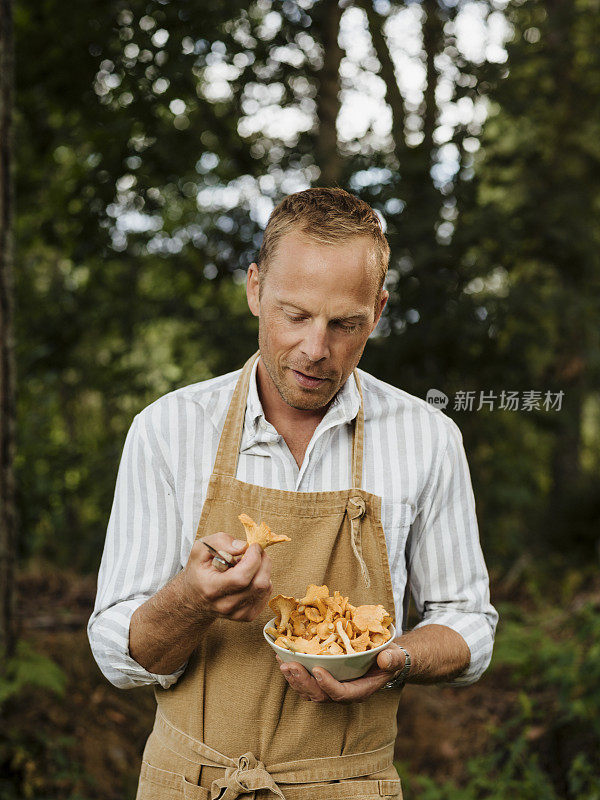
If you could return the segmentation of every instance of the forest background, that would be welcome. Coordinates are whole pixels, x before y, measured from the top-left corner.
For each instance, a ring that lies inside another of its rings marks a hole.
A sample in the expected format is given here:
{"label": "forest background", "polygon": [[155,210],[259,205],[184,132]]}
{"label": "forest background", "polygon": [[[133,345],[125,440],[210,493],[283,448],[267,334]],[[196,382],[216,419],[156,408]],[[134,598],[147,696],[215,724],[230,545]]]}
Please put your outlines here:
{"label": "forest background", "polygon": [[10,2],[3,0],[0,25],[3,113],[14,96],[12,137],[2,145],[13,161],[13,195],[3,193],[2,252],[2,323],[13,320],[14,346],[5,326],[2,353],[14,366],[15,425],[9,426],[11,383],[3,372],[3,431],[12,430],[14,459],[14,515],[3,498],[1,567],[6,589],[15,551],[17,584],[14,604],[3,593],[3,663],[0,680],[0,798],[133,799],[143,744],[152,724],[153,700],[150,688],[121,693],[104,681],[90,655],[85,635],[123,441],[135,414],[165,392],[239,367],[256,348],[256,323],[244,304],[245,269],[256,257],[269,213],[282,196],[310,186],[339,185],[359,195],[380,212],[390,244],[389,303],[360,366],[422,399],[434,388],[449,398],[445,410],[461,427],[471,470],[482,542],[500,621],[492,665],[478,684],[464,689],[408,686],[402,704],[396,763],[408,798],[424,800],[598,800],[600,796],[600,579],[600,0],[346,0],[104,0],[75,5],[54,0],[14,1],[14,79],[10,69]]}

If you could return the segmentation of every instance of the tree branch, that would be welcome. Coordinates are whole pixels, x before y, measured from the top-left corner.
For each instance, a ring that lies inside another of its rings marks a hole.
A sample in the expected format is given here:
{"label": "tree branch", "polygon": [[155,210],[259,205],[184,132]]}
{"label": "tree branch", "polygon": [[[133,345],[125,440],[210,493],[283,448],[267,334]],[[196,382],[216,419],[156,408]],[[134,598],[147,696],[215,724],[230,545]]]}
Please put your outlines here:
{"label": "tree branch", "polygon": [[440,45],[443,35],[443,27],[438,12],[436,0],[424,0],[423,5],[426,16],[423,25],[423,39],[426,69],[426,87],[424,94],[423,128],[424,138],[422,145],[424,150],[432,154],[434,146],[433,135],[438,119],[438,109],[435,95],[439,76],[435,63],[435,58],[441,49]]}
{"label": "tree branch", "polygon": [[357,0],[356,5],[365,11],[374,49],[381,66],[381,75],[386,87],[386,99],[392,111],[392,134],[398,159],[400,159],[400,153],[406,146],[404,131],[406,114],[405,103],[397,81],[395,67],[383,29],[384,20],[374,9],[372,0]]}

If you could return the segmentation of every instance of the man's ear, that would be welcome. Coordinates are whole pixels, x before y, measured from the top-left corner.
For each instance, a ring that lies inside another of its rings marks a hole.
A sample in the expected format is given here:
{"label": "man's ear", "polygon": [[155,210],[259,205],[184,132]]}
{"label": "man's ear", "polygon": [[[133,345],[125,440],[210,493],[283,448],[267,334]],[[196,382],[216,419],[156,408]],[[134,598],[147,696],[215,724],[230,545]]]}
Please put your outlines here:
{"label": "man's ear", "polygon": [[373,330],[374,330],[381,316],[383,310],[388,300],[389,296],[389,292],[385,289],[381,289],[380,297],[376,311],[375,318],[373,325]]}
{"label": "man's ear", "polygon": [[260,306],[259,299],[259,270],[257,264],[253,262],[249,267],[247,273],[247,283],[246,288],[247,300],[250,311],[255,316],[259,316],[259,310]]}

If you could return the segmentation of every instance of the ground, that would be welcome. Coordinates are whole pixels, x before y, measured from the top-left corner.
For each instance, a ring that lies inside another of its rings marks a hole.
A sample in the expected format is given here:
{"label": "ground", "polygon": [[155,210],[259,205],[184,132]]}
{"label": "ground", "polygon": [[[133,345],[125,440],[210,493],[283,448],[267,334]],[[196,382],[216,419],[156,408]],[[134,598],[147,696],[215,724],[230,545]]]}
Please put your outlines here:
{"label": "ground", "polygon": [[[65,696],[60,698],[40,689],[26,691],[26,702],[10,703],[5,710],[5,731],[10,731],[7,745],[0,734],[0,765],[19,774],[23,796],[80,800],[133,800],[144,742],[153,725],[154,699],[150,686],[126,691],[116,689],[103,678],[90,652],[85,627],[95,596],[95,579],[39,566],[20,576],[21,636],[61,666],[67,679]],[[463,779],[466,759],[484,748],[490,731],[512,699],[510,689],[502,686],[501,677],[490,673],[473,686],[458,688],[410,685],[404,690],[399,711],[399,734],[395,752],[401,775],[406,769],[413,775],[426,775],[438,781]],[[3,792],[0,780],[0,797],[12,798],[21,795]]]}

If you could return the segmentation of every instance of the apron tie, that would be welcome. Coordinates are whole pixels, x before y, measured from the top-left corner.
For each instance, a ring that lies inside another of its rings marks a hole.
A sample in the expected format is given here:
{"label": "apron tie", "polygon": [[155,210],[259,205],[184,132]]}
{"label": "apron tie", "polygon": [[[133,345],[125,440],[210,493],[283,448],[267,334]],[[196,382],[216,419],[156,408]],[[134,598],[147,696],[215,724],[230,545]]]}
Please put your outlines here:
{"label": "apron tie", "polygon": [[352,548],[360,567],[365,587],[370,587],[370,577],[362,553],[361,524],[361,519],[366,511],[365,500],[359,495],[349,497],[347,508],[347,513],[350,520],[351,530],[351,542]]}
{"label": "apron tie", "polygon": [[258,761],[254,755],[250,752],[242,755],[235,759],[236,766],[227,768],[224,777],[214,780],[211,785],[211,800],[234,800],[241,795],[248,795],[254,799],[255,791],[261,789],[267,789],[282,800],[286,800],[285,797],[262,762]]}

